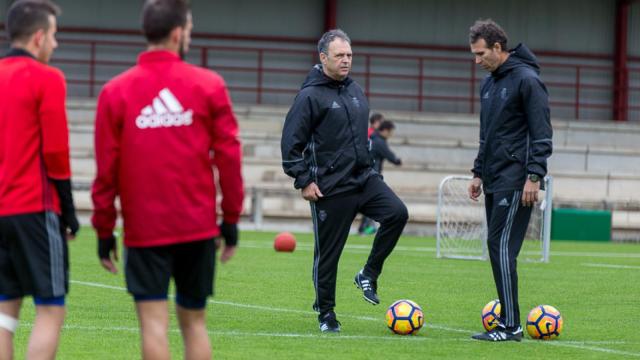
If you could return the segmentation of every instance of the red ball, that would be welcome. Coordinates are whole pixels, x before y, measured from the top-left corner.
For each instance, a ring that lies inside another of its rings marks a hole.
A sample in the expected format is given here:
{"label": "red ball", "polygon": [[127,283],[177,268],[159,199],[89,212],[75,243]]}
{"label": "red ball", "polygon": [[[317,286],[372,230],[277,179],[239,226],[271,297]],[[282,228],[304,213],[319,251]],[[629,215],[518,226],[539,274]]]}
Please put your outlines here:
{"label": "red ball", "polygon": [[294,252],[296,245],[296,240],[293,234],[286,232],[282,232],[275,237],[274,242],[274,250],[281,252]]}

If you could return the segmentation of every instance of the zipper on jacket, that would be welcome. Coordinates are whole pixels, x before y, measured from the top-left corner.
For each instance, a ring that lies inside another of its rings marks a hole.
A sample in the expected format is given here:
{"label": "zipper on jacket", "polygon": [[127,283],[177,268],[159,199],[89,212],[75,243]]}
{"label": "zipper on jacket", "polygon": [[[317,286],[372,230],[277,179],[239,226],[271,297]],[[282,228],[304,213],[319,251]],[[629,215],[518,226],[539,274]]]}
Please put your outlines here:
{"label": "zipper on jacket", "polygon": [[311,139],[311,143],[308,145],[311,151],[311,157],[312,163],[311,172],[317,186],[318,185],[319,186],[318,182],[317,173],[318,165],[316,156],[315,145],[314,137],[312,134]]}
{"label": "zipper on jacket", "polygon": [[338,93],[340,101],[342,102],[346,112],[348,121],[349,121],[349,128],[351,133],[353,146],[354,146],[355,156],[355,160],[356,166],[359,162],[359,159],[357,145],[356,138],[353,129],[353,121],[351,116],[347,105],[343,100],[341,96],[341,89],[343,88],[343,84],[338,87]]}

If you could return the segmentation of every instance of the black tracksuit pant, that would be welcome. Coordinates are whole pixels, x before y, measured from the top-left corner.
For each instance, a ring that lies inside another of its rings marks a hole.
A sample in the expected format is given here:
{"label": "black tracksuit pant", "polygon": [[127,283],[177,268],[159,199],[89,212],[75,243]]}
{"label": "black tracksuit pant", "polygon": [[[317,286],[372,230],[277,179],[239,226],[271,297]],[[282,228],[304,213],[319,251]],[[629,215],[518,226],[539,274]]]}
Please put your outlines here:
{"label": "black tracksuit pant", "polygon": [[532,207],[526,207],[521,204],[522,191],[508,191],[485,194],[485,204],[488,229],[487,243],[495,282],[501,305],[501,322],[510,330],[520,325],[520,316],[518,298],[517,258],[522,246],[530,218]]}
{"label": "black tracksuit pant", "polygon": [[314,310],[322,314],[334,309],[337,271],[339,259],[346,242],[353,221],[358,211],[380,223],[380,227],[375,237],[372,249],[363,271],[364,275],[376,281],[381,272],[385,260],[393,250],[408,220],[408,214],[406,206],[384,182],[378,176],[373,176],[366,183],[362,189],[321,199],[315,202],[311,202],[311,208],[315,237],[314,261],[313,266],[313,279],[316,295]]}

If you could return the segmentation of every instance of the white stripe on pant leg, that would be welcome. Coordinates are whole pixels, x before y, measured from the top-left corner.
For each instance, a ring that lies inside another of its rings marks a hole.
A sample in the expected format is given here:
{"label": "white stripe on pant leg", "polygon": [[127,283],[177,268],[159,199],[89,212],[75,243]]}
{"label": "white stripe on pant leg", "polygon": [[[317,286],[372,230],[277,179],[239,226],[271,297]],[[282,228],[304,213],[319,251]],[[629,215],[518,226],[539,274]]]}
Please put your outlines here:
{"label": "white stripe on pant leg", "polygon": [[507,321],[507,326],[514,326],[514,313],[513,309],[514,305],[510,272],[510,267],[509,244],[512,226],[515,219],[515,215],[519,206],[518,196],[518,192],[514,191],[508,220],[506,226],[504,246],[504,254],[505,260],[504,264],[505,270],[505,282],[507,285],[506,293],[509,300],[508,301],[509,305],[507,309],[508,313],[506,318],[511,321]]}
{"label": "white stripe on pant leg", "polygon": [[510,312],[512,321],[511,326],[514,326],[515,316],[515,310],[514,312],[515,303],[513,297],[513,292],[511,276],[510,267],[509,244],[511,232],[516,215],[519,208],[521,193],[519,190],[514,192],[513,200],[514,206],[511,220],[508,225],[507,236],[507,241],[505,241],[505,255],[507,258],[506,266],[507,282],[509,286]]}
{"label": "white stripe on pant leg", "polygon": [[508,320],[513,318],[513,314],[511,314],[513,306],[513,300],[511,297],[511,283],[507,280],[511,277],[508,274],[508,243],[510,230],[513,219],[518,206],[517,195],[517,191],[514,191],[513,197],[510,208],[509,208],[507,217],[500,240],[500,266],[502,278],[502,284],[505,303],[505,326],[510,326],[510,322]]}
{"label": "white stripe on pant leg", "polygon": [[511,211],[511,208],[509,208],[503,229],[500,237],[499,248],[499,260],[498,258],[499,263],[500,273],[501,274],[500,279],[502,286],[503,296],[505,303],[503,304],[505,316],[504,322],[506,327],[506,320],[508,317],[507,309],[509,308],[508,303],[509,302],[507,288],[505,282],[506,279],[504,263],[504,244],[505,234]]}
{"label": "white stripe on pant leg", "polygon": [[504,242],[502,243],[504,248],[503,252],[504,260],[504,267],[505,279],[504,283],[506,284],[505,295],[508,304],[507,309],[506,317],[512,321],[506,321],[506,326],[514,326],[513,322],[515,314],[513,313],[514,302],[512,294],[512,287],[509,263],[509,248],[508,246],[510,238],[512,226],[519,206],[518,195],[518,191],[514,191],[512,201],[504,231]]}
{"label": "white stripe on pant leg", "polygon": [[53,298],[65,295],[64,282],[64,273],[62,241],[60,230],[59,221],[55,213],[47,211],[45,215],[46,230],[49,244],[49,256],[52,293]]}
{"label": "white stripe on pant leg", "polygon": [[316,311],[320,311],[319,305],[318,286],[318,270],[320,254],[319,238],[316,211],[316,206],[314,202],[310,202],[314,231],[315,253],[314,257],[313,272],[312,277],[313,277],[316,299],[314,307]]}

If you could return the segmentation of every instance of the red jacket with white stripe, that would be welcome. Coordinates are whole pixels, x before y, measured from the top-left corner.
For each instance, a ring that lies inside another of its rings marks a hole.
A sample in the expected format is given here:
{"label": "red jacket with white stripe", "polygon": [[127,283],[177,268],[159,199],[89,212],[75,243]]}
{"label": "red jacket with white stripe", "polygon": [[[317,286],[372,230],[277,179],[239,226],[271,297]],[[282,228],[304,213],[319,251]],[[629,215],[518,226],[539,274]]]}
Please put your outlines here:
{"label": "red jacket with white stripe", "polygon": [[219,234],[216,218],[216,188],[213,169],[217,168],[217,176],[222,195],[221,207],[225,222],[234,224],[238,222],[244,197],[241,170],[241,147],[238,137],[238,127],[226,86],[222,78],[214,72],[185,63],[174,53],[160,50],[144,52],[139,57],[137,65],[113,79],[104,86],[98,101],[95,128],[95,144],[97,173],[92,190],[94,209],[92,223],[101,239],[112,235],[117,216],[114,200],[119,197],[123,215],[125,245],[131,247],[161,246],[210,238]]}
{"label": "red jacket with white stripe", "polygon": [[65,105],[66,89],[64,77],[60,70],[39,62],[23,50],[13,49],[8,56],[0,60],[0,216],[4,216],[49,211],[60,213],[60,203],[58,194],[51,180],[68,180],[71,175],[69,156],[69,138]]}

